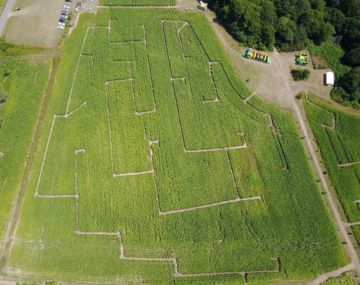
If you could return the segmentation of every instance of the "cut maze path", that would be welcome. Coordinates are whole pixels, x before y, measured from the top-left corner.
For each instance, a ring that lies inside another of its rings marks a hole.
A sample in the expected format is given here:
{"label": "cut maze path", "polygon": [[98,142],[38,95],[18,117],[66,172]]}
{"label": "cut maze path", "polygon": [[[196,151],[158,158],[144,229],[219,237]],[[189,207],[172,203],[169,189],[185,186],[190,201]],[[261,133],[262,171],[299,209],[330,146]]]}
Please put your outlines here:
{"label": "cut maze path", "polygon": [[[86,107],[87,101],[84,102],[74,110],[70,112],[70,105],[74,90],[75,83],[80,62],[83,55],[84,46],[90,30],[94,30],[94,27],[89,27],[86,32],[85,36],[83,40],[81,49],[73,77],[65,114],[61,115],[54,114],[42,162],[35,193],[35,197],[42,198],[74,198],[78,199],[80,197],[78,193],[73,195],[47,195],[39,194],[38,192],[45,163],[47,158],[48,149],[51,142],[54,125],[57,119],[67,119],[83,107]],[[149,141],[150,156],[149,156],[152,167],[150,170],[135,172],[119,173],[115,173],[114,167],[112,135],[111,121],[108,103],[107,104],[110,145],[112,162],[113,178],[120,177],[134,176],[151,174],[155,175],[155,172],[153,158],[154,154],[152,146],[154,144],[159,144],[159,141]],[[235,199],[207,204],[188,208],[166,211],[162,211],[159,204],[159,215],[168,215],[187,212],[219,206],[238,202],[247,201],[262,200],[261,196],[248,197],[242,198],[238,195]],[[186,153],[200,153],[229,151],[247,148],[245,138],[243,132],[238,135],[243,138],[244,145],[215,148],[193,149],[187,150],[183,130],[182,132],[182,139],[184,151]],[[107,94],[107,87],[111,82],[127,81],[131,82],[133,91],[135,78],[131,77],[119,80],[105,82],[105,93]],[[156,112],[156,100],[154,96],[154,110],[141,112],[134,110],[134,115],[144,115],[149,113]],[[121,42],[116,42],[110,41],[111,27],[111,23],[110,21],[108,26],[109,36],[109,44],[121,44]],[[144,36],[143,43],[144,41],[145,49],[147,45],[145,25],[142,25]],[[185,22],[181,22],[183,25],[178,30],[178,34],[189,23]],[[73,151],[77,154],[86,152],[84,148]],[[233,171],[231,168],[232,178],[237,188]],[[181,122],[179,109],[178,109],[179,120],[182,130],[183,128]],[[127,40],[127,44],[135,43]],[[130,65],[131,61],[124,61],[129,63],[129,68],[131,69]],[[133,101],[135,106],[135,98],[133,93]],[[229,153],[227,156],[230,162]],[[162,21],[165,22],[173,22],[171,21]],[[183,57],[185,60],[185,56],[183,53]],[[175,78],[171,78],[171,80],[175,80]],[[76,172],[74,176],[78,176]],[[212,65],[209,62],[209,67]]]}

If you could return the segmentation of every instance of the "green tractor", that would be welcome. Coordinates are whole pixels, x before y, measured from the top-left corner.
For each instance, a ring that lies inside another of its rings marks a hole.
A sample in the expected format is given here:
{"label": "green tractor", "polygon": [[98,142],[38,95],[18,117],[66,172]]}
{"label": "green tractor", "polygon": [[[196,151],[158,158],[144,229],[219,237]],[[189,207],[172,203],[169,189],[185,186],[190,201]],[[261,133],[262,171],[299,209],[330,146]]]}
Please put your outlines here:
{"label": "green tractor", "polygon": [[302,51],[301,53],[295,56],[295,61],[297,65],[306,66],[309,62],[310,58],[308,52],[306,51]]}

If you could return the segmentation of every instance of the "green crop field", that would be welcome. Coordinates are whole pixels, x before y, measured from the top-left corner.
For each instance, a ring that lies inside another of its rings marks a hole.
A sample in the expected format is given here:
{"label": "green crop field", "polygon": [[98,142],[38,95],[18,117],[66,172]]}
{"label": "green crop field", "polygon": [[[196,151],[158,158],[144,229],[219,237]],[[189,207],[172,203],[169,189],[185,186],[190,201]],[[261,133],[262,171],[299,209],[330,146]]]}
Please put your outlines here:
{"label": "green crop field", "polygon": [[9,216],[12,203],[19,187],[24,167],[26,156],[29,150],[32,135],[40,104],[48,78],[48,74],[50,66],[46,63],[32,63],[13,57],[9,58],[2,56],[0,66],[0,98],[3,97],[5,101],[0,104],[0,206],[0,236],[2,240],[4,234]]}
{"label": "green crop field", "polygon": [[107,6],[171,6],[175,5],[175,0],[100,0],[100,4]]}
{"label": "green crop field", "polygon": [[180,13],[170,9],[109,9],[100,9],[96,15],[82,15],[77,27],[66,42],[50,100],[15,239],[4,270],[10,276],[33,279],[81,281],[115,284],[267,284],[272,280],[304,280],[345,265],[348,261],[329,216],[307,158],[291,113],[266,104],[251,95],[235,73],[205,16],[197,13]]}
{"label": "green crop field", "polygon": [[[340,201],[344,209],[350,223],[360,221],[360,213],[359,209],[360,197],[360,150],[359,146],[360,136],[360,116],[346,112],[313,96],[309,96],[304,102],[308,118],[315,137],[319,146],[327,169]],[[354,226],[353,231],[359,242],[360,240],[360,230],[358,226]]]}

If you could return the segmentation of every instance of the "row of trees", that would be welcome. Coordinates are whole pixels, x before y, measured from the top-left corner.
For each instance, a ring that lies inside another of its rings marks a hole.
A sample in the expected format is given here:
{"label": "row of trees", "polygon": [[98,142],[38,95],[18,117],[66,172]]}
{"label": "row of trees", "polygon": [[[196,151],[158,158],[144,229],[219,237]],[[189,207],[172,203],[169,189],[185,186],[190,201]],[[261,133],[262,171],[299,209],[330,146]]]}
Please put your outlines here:
{"label": "row of trees", "polygon": [[340,43],[345,52],[342,62],[352,68],[349,73],[338,79],[337,85],[332,94],[336,100],[360,108],[360,0],[208,0],[210,6],[216,13],[218,18],[229,32],[239,41],[249,46],[259,49],[271,49],[275,46],[279,49],[285,51],[304,49],[312,41],[318,45],[336,35],[341,39]]}
{"label": "row of trees", "polygon": [[337,80],[337,87],[333,90],[332,95],[334,99],[342,103],[350,105],[357,108],[360,108],[360,0],[327,0],[327,6],[328,14],[327,18],[331,24],[335,27],[336,33],[341,39],[340,43],[345,52],[342,62],[347,65],[353,68],[346,74]]}
{"label": "row of trees", "polygon": [[325,0],[209,0],[210,7],[217,13],[218,18],[233,36],[238,40],[250,46],[260,49],[272,49],[274,45],[283,50],[293,50],[305,48],[310,40],[318,44],[332,36],[336,29],[332,23],[327,19],[328,15],[327,8]]}

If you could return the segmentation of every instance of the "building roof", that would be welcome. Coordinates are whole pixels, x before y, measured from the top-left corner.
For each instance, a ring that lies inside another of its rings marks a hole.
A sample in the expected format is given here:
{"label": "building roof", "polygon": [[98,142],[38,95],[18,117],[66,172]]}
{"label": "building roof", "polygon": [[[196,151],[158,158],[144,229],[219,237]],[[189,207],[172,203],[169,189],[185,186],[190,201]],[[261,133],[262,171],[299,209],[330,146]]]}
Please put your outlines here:
{"label": "building roof", "polygon": [[204,9],[207,9],[208,5],[208,3],[201,1],[200,2],[200,7]]}
{"label": "building roof", "polygon": [[335,83],[335,76],[334,72],[330,71],[328,72],[326,72],[326,84],[329,85],[334,85]]}

